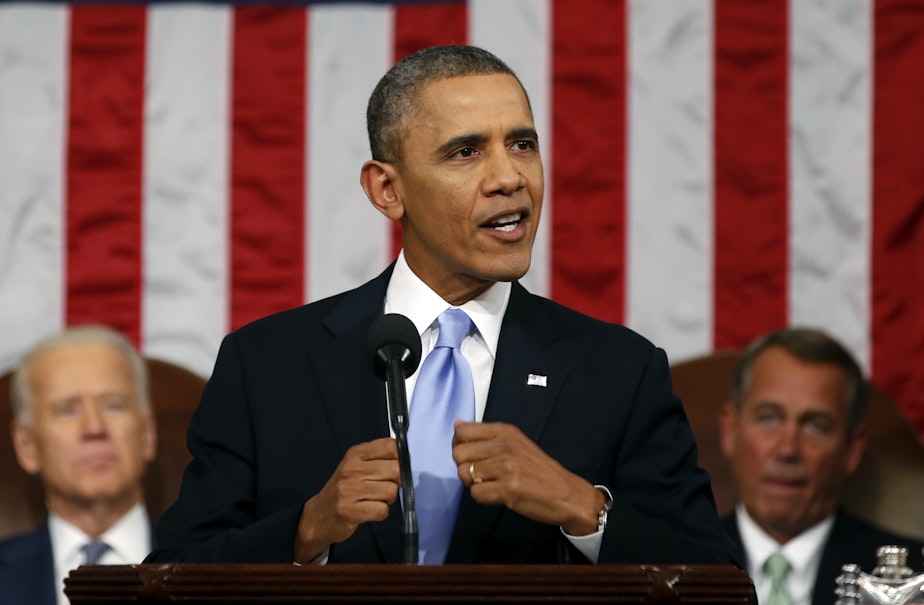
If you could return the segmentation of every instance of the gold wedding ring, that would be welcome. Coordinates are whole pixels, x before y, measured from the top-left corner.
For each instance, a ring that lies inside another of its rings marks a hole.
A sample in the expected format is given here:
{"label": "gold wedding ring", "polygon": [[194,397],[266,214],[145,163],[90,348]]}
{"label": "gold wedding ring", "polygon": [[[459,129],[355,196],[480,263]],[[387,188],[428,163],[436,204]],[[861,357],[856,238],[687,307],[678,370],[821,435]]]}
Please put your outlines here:
{"label": "gold wedding ring", "polygon": [[469,473],[472,480],[473,484],[477,484],[482,482],[482,478],[477,476],[475,472],[475,463],[474,461],[470,463],[469,469]]}

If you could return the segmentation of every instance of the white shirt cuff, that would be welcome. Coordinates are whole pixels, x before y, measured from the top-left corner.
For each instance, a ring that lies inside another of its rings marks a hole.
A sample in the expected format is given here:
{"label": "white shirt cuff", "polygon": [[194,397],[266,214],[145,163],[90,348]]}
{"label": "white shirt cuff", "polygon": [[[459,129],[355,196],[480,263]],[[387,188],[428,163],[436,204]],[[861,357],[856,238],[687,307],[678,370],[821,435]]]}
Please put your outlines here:
{"label": "white shirt cuff", "polygon": [[602,544],[604,530],[600,530],[584,536],[572,536],[560,528],[563,535],[592,563],[596,564],[599,558],[599,554]]}

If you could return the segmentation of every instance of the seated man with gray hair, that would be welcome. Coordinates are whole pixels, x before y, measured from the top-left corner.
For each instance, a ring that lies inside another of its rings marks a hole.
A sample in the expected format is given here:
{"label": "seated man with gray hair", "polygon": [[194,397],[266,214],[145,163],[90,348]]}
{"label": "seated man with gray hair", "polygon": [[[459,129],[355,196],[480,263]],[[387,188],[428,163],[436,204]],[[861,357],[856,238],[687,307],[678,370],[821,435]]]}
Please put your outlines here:
{"label": "seated man with gray hair", "polygon": [[140,563],[152,548],[152,525],[144,505],[143,475],[156,453],[156,429],[151,411],[146,366],[132,344],[115,330],[99,326],[74,327],[39,342],[23,359],[11,381],[13,409],[12,437],[18,462],[26,472],[41,478],[49,522],[37,530],[0,541],[0,592],[4,605],[67,605],[62,583],[69,571],[83,564],[117,564]]}
{"label": "seated man with gray hair", "polygon": [[819,330],[804,328],[790,328],[774,331],[756,340],[745,350],[732,377],[731,400],[724,405],[720,421],[721,447],[732,468],[740,499],[734,512],[722,520],[730,536],[742,549],[761,605],[834,605],[836,580],[844,563],[853,563],[870,572],[876,566],[876,552],[879,546],[892,545],[908,548],[908,564],[914,569],[921,569],[921,542],[893,534],[849,514],[839,506],[845,479],[858,468],[867,443],[865,418],[868,404],[868,385],[857,362],[841,343]]}

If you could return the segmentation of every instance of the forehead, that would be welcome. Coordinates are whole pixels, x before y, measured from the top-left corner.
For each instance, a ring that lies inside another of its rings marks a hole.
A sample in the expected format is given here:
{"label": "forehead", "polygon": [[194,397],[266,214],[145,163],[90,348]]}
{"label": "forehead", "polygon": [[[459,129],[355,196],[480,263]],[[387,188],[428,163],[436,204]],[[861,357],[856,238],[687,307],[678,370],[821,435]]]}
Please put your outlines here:
{"label": "forehead", "polygon": [[801,360],[781,347],[770,347],[756,357],[750,371],[744,394],[745,405],[771,402],[793,411],[825,411],[840,416],[846,415],[849,380],[845,371],[835,364],[826,362],[810,362]]}
{"label": "forehead", "polygon": [[527,97],[520,84],[512,75],[498,74],[464,76],[437,80],[424,84],[418,92],[414,123],[447,131],[460,127],[471,127],[472,122],[488,124],[502,120],[516,120],[532,127],[533,120]]}
{"label": "forehead", "polygon": [[132,383],[133,379],[131,364],[115,346],[105,343],[80,343],[63,345],[39,353],[31,362],[28,377],[32,388],[46,391],[59,392],[89,387],[101,388],[108,385],[114,387],[123,387]]}

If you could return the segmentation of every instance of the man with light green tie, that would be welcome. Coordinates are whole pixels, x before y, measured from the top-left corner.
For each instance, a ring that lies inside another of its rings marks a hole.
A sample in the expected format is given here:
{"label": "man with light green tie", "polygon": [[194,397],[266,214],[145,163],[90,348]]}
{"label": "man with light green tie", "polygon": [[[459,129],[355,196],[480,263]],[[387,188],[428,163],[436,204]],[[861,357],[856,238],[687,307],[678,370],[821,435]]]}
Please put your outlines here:
{"label": "man with light green tie", "polygon": [[740,499],[734,512],[722,520],[730,536],[743,547],[760,605],[834,605],[836,580],[844,563],[855,563],[868,572],[875,568],[877,547],[890,544],[908,547],[910,566],[921,569],[921,543],[885,531],[838,509],[843,482],[860,464],[866,443],[867,384],[856,361],[838,341],[815,329],[794,328],[778,330],[755,340],[744,352],[732,378],[731,399],[723,408],[720,424],[722,450],[732,468]]}

